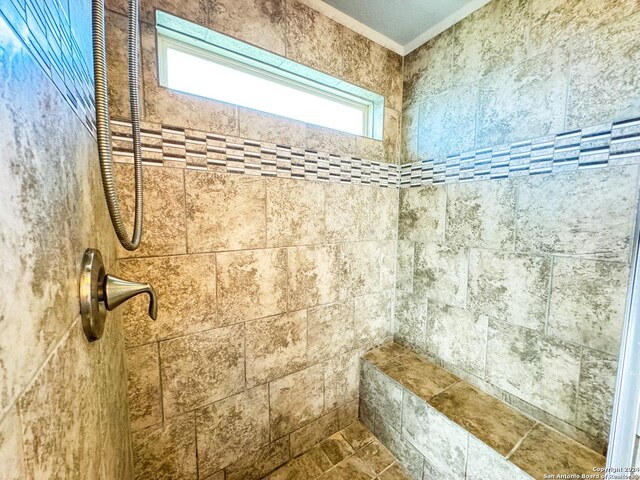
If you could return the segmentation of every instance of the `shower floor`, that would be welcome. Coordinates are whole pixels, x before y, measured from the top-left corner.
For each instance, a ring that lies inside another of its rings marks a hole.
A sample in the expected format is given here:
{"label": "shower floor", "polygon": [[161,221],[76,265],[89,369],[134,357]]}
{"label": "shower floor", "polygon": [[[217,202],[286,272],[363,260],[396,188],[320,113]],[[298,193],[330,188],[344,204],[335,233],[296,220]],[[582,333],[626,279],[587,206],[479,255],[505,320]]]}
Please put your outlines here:
{"label": "shower floor", "polygon": [[361,422],[357,422],[321,442],[308,452],[292,460],[262,480],[369,480],[412,480],[412,477],[407,474],[394,457],[373,435]]}

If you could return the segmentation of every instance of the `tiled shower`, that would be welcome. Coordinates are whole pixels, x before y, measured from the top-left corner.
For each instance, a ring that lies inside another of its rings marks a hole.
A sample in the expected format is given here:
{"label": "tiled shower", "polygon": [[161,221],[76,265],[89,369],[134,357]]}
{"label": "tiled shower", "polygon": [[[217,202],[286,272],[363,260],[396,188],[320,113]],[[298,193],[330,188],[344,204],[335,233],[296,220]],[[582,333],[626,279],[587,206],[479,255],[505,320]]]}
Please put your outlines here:
{"label": "tiled shower", "polygon": [[[634,262],[640,155],[640,4],[635,0],[493,0],[403,57],[297,0],[140,1],[144,236],[139,250],[120,249],[109,222],[98,171],[91,43],[91,2],[76,0],[0,0],[0,200],[0,262],[7,278],[0,290],[0,406],[0,478],[14,479],[404,479],[543,478],[544,474],[599,473],[607,456],[620,351]],[[384,96],[381,139],[358,136],[164,88],[159,75],[156,11],[168,13]],[[108,271],[154,284],[159,300],[158,320],[150,321],[141,297],[109,313],[104,338],[89,344],[83,334],[76,293],[81,254],[87,246],[101,249]],[[133,218],[133,161],[126,53],[127,1],[107,0],[107,50],[115,171],[126,218]]]}

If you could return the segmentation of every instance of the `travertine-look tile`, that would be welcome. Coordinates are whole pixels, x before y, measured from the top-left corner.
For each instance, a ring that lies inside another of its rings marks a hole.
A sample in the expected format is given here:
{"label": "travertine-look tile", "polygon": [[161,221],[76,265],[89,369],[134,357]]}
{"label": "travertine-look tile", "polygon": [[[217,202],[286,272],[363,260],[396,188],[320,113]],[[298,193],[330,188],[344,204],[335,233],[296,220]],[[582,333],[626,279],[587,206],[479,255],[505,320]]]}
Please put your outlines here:
{"label": "travertine-look tile", "polygon": [[614,355],[618,352],[623,325],[629,275],[629,269],[627,265],[617,263],[566,258],[555,258],[554,262],[551,298],[549,313],[548,332],[564,340],[573,342]]}
{"label": "travertine-look tile", "polygon": [[[373,438],[367,444],[356,452],[356,454],[375,474],[379,474],[390,466],[395,462],[395,457],[376,439],[372,435],[361,423],[356,423],[366,430]],[[346,435],[344,431],[342,435]]]}
{"label": "travertine-look tile", "polygon": [[576,416],[576,425],[580,428],[594,436],[606,441],[609,433],[612,413],[618,363],[617,357],[588,349],[584,349],[582,359]]}
{"label": "travertine-look tile", "polygon": [[347,403],[357,398],[359,390],[360,366],[360,351],[353,351],[331,359],[325,363],[324,380],[325,411],[331,410]]}
{"label": "travertine-look tile", "polygon": [[0,426],[0,463],[2,466],[3,475],[8,480],[19,480],[26,477],[23,454],[22,428],[17,410],[13,408],[8,413]]}
{"label": "travertine-look tile", "polygon": [[487,316],[459,308],[433,302],[429,302],[427,321],[426,352],[458,368],[482,378],[484,371],[488,320]]}
{"label": "travertine-look tile", "polygon": [[387,375],[420,398],[428,400],[454,384],[459,379],[445,370],[419,356],[412,352],[408,351],[396,359],[385,363],[378,368]]}
{"label": "travertine-look tile", "polygon": [[342,271],[347,274],[341,279],[344,282],[345,292],[348,296],[357,296],[379,291],[380,287],[382,254],[382,243],[370,241],[368,242],[346,243],[341,245],[340,252],[340,262]]}
{"label": "travertine-look tile", "polygon": [[285,18],[286,4],[285,0],[254,0],[244,3],[240,3],[234,0],[217,0],[213,2],[205,2],[208,14],[208,27],[262,48],[281,55],[285,55]]}
{"label": "travertine-look tile", "polygon": [[129,414],[131,429],[135,431],[162,422],[162,413],[159,360],[158,343],[153,343],[146,345],[126,350],[127,361],[129,409]]}
{"label": "travertine-look tile", "polygon": [[413,291],[427,296],[431,300],[446,304],[464,308],[466,304],[468,267],[468,250],[464,248],[453,247],[442,244],[426,243],[416,243],[415,248],[414,282]]}
{"label": "travertine-look tile", "polygon": [[537,330],[543,330],[545,325],[549,298],[549,284],[551,277],[551,261],[550,257],[511,254],[489,250],[470,249],[469,281],[469,298],[470,308],[487,316]]}
{"label": "travertine-look tile", "polygon": [[334,466],[340,463],[345,459],[355,453],[354,449],[350,445],[343,436],[342,433],[338,432],[320,443],[319,447]]}
{"label": "travertine-look tile", "polygon": [[209,475],[237,461],[244,455],[257,451],[269,443],[269,394],[267,385],[262,385],[219,401],[196,411],[196,424],[198,451],[198,470],[200,475]]}
{"label": "travertine-look tile", "polygon": [[323,440],[331,436],[339,430],[339,415],[337,410],[333,410],[326,415],[312,421],[298,430],[291,432],[290,437],[290,447],[291,455],[294,457],[306,452]]}
{"label": "travertine-look tile", "polygon": [[417,477],[411,477],[405,468],[396,462],[394,463],[388,468],[381,473],[378,477],[379,480],[413,480]]}
{"label": "travertine-look tile", "polygon": [[346,301],[308,309],[308,362],[313,363],[322,362],[353,349],[355,345],[354,316],[354,305],[352,301]]}
{"label": "travertine-look tile", "polygon": [[323,412],[323,395],[324,373],[322,365],[317,365],[274,381],[269,384],[270,412],[271,435],[272,439],[281,437],[299,428],[309,422],[321,416]]}
{"label": "travertine-look tile", "polygon": [[120,274],[123,278],[152,284],[156,290],[159,300],[157,321],[152,321],[148,315],[148,296],[138,296],[122,306],[124,333],[127,346],[135,346],[180,335],[202,331],[221,324],[217,319],[212,307],[216,302],[216,268],[215,255],[186,255],[148,258],[124,259],[119,261]]}
{"label": "travertine-look tile", "polygon": [[403,406],[402,433],[427,459],[431,465],[440,472],[449,474],[449,478],[464,479],[467,451],[468,433],[460,427],[447,419],[436,410],[414,395],[407,393],[403,395]]}
{"label": "travertine-look tile", "polygon": [[323,242],[325,234],[324,185],[314,182],[284,179],[268,179],[266,183],[267,187],[267,246],[286,246],[315,244]]}
{"label": "travertine-look tile", "polygon": [[469,435],[469,443],[466,476],[467,480],[485,480],[488,478],[495,480],[531,480],[531,477],[484,443]]}
{"label": "travertine-look tile", "polygon": [[191,171],[185,172],[188,247],[190,252],[207,252],[223,250],[257,248],[265,246],[266,238],[266,205],[265,180],[247,175],[236,175]]}
{"label": "travertine-look tile", "polygon": [[[366,238],[381,241],[396,241],[398,229],[398,216],[399,206],[398,197],[399,193],[398,189],[392,188],[368,188],[369,216],[369,221],[365,226],[365,230]],[[376,206],[371,209],[371,205]]]}
{"label": "travertine-look tile", "polygon": [[387,163],[395,164],[399,164],[400,141],[401,113],[389,108],[385,108],[384,116],[383,137],[384,159]]}
{"label": "travertine-look tile", "polygon": [[303,147],[305,142],[306,123],[288,118],[269,114],[265,112],[239,107],[239,136],[244,139],[257,140],[270,143],[297,147]]}
{"label": "travertine-look tile", "polygon": [[605,458],[589,449],[539,423],[527,436],[519,447],[510,457],[510,461],[536,479],[541,478],[549,472],[570,472],[574,474],[593,474],[595,467],[603,467],[605,463]]}
{"label": "travertine-look tile", "polygon": [[[353,455],[338,463],[331,471],[338,478],[344,480],[368,480],[372,479],[374,473],[367,463],[363,461],[358,455]],[[334,478],[333,476],[328,478]]]}
{"label": "travertine-look tile", "polygon": [[391,320],[392,296],[394,292],[388,292],[374,293],[354,298],[354,325],[355,331],[359,333],[356,337],[356,342],[359,347],[369,349],[382,343],[392,335]]}
{"label": "travertine-look tile", "polygon": [[307,337],[307,311],[299,311],[245,323],[246,345],[246,378],[248,386],[258,385],[281,377],[306,367]]}
{"label": "travertine-look tile", "polygon": [[342,406],[338,407],[338,415],[339,427],[343,429],[350,425],[358,420],[359,414],[359,398],[354,400]]}
{"label": "travertine-look tile", "polygon": [[288,249],[289,311],[334,302],[340,299],[344,290],[344,280],[346,276],[340,264],[340,245],[316,245],[296,247]]}
{"label": "travertine-look tile", "polygon": [[366,233],[371,231],[371,207],[368,203],[368,187],[363,186],[336,184],[332,183],[326,186],[325,194],[326,202],[326,211],[332,213],[325,218],[327,239],[332,242],[352,242],[366,239]]}
{"label": "travertine-look tile", "polygon": [[399,240],[398,244],[396,264],[396,287],[398,291],[406,292],[410,293],[413,292],[414,263],[415,259],[415,244],[412,242]]}
{"label": "travertine-look tile", "polygon": [[490,320],[488,338],[486,368],[486,381],[546,411],[561,419],[569,421],[574,418],[580,365],[580,347],[538,333],[528,329]]}
{"label": "travertine-look tile", "polygon": [[480,84],[476,149],[515,141],[539,137],[552,133],[563,131],[564,125],[566,92],[568,79],[567,68],[568,54],[559,49],[525,61],[512,67],[496,71],[484,78]]}
{"label": "travertine-look tile", "polygon": [[386,422],[388,422],[392,427],[399,428],[401,420],[402,390],[400,386],[394,382],[386,375],[382,373],[371,364],[367,362],[363,362],[361,367],[360,394],[361,398],[368,404],[383,415]]}
{"label": "travertine-look tile", "polygon": [[416,354],[411,350],[397,343],[392,342],[370,351],[363,355],[363,359],[381,369],[385,367],[389,364],[397,360],[400,361],[405,359],[405,357],[412,357]]}
{"label": "travertine-look tile", "polygon": [[269,249],[261,250],[221,253],[217,255],[218,303],[218,316],[223,323],[232,323],[275,315],[284,312],[286,308],[287,276],[286,270],[287,254],[285,249]]}
{"label": "travertine-look tile", "polygon": [[[106,19],[106,27],[108,34],[106,37],[108,78],[108,93],[110,113],[113,117],[130,118],[130,110],[127,62],[127,50],[121,47],[127,43],[128,24],[126,15],[127,7],[120,14],[109,11],[105,11]],[[141,98],[144,98],[144,92],[141,92]]]}
{"label": "travertine-look tile", "polygon": [[375,440],[375,436],[360,422],[355,422],[355,423],[344,429],[341,433],[344,438],[350,444],[354,451],[358,451]]}
{"label": "travertine-look tile", "polygon": [[419,159],[418,152],[418,130],[420,109],[420,105],[415,105],[403,110],[403,114],[401,130],[401,140],[400,163],[409,163],[417,161]]}
{"label": "travertine-look tile", "polygon": [[443,242],[445,238],[445,230],[447,189],[442,186],[424,186],[417,188],[408,188],[400,190],[398,229],[398,236],[400,240],[411,240],[417,242]]}
{"label": "travertine-look tile", "polygon": [[284,437],[251,454],[243,456],[241,459],[226,467],[226,480],[258,480],[263,478],[269,473],[285,463],[289,460],[289,437]]}
{"label": "travertine-look tile", "polygon": [[340,155],[354,155],[357,149],[357,136],[345,133],[341,131],[314,125],[307,125],[305,143],[305,147],[310,150]]}
{"label": "travertine-look tile", "polygon": [[449,155],[461,153],[473,149],[475,145],[477,100],[478,96],[478,84],[456,86],[438,95],[430,97],[428,101],[421,104],[419,116],[418,135],[418,154],[420,159],[444,159]]}
{"label": "travertine-look tile", "polygon": [[636,190],[637,168],[633,167],[609,168],[527,179],[519,184],[517,246],[519,250],[533,252],[546,252],[624,261],[628,260],[630,241],[636,205]]}
{"label": "travertine-look tile", "polygon": [[[410,477],[414,479],[420,479],[423,471],[423,464],[425,460],[422,454],[406,439],[401,434],[401,433],[384,421],[379,418],[376,421],[375,432],[376,436],[382,444],[392,452],[400,464],[407,469]],[[387,478],[395,478],[388,475]],[[379,477],[383,478],[383,474]]]}
{"label": "travertine-look tile", "polygon": [[[139,248],[132,252],[119,248],[119,257],[180,254],[186,252],[185,198],[184,191],[184,171],[177,169],[150,167],[143,167],[144,199],[144,234]],[[115,164],[114,168],[125,224],[129,232],[132,231],[134,196],[133,182],[134,172],[133,165]]]}
{"label": "travertine-look tile", "polygon": [[[571,68],[569,77],[570,81],[567,108],[567,128],[571,129],[610,121],[637,117],[640,113],[640,101],[637,93],[640,86],[638,78],[637,60],[640,43],[637,33],[637,26],[640,19],[640,13],[637,9],[631,14],[632,2],[628,1],[615,2],[615,10],[627,10],[617,18],[609,18],[610,24],[574,39],[571,48]],[[597,14],[589,17],[594,20],[606,18],[614,12],[599,6]],[[592,5],[599,2],[585,2]]]}
{"label": "travertine-look tile", "polygon": [[192,479],[197,477],[196,454],[196,435],[194,414],[190,413],[186,415],[167,420],[163,423],[140,431],[133,434],[133,452],[135,468],[135,480],[145,480],[151,478],[166,480],[173,480],[179,478]]}
{"label": "travertine-look tile", "polygon": [[355,156],[362,159],[383,162],[385,155],[383,141],[367,137],[359,136],[356,140]]}
{"label": "travertine-look tile", "polygon": [[477,389],[465,382],[459,382],[448,389],[429,400],[429,404],[454,422],[504,456],[508,454],[522,437],[534,426],[535,422],[499,400]]}
{"label": "travertine-look tile", "polygon": [[331,463],[320,449],[316,447],[309,452],[291,461],[274,472],[268,478],[269,480],[316,479],[331,467]]}
{"label": "travertine-look tile", "polygon": [[397,292],[395,309],[394,340],[402,344],[413,348],[419,351],[424,351],[426,347],[427,323],[427,298],[421,294],[416,294]]}
{"label": "travertine-look tile", "polygon": [[165,418],[185,412],[225,397],[244,389],[245,363],[243,325],[238,325],[211,330],[166,341],[160,343],[161,375]]}
{"label": "travertine-look tile", "polygon": [[512,251],[515,233],[516,211],[516,185],[512,180],[494,181],[488,182],[472,182],[451,184],[447,186],[446,229],[446,239],[448,244],[460,245],[469,247],[490,248]]}
{"label": "travertine-look tile", "polygon": [[380,276],[380,285],[379,289],[383,291],[394,291],[396,284],[396,275],[397,253],[398,250],[397,239],[381,242],[380,247],[381,251]]}

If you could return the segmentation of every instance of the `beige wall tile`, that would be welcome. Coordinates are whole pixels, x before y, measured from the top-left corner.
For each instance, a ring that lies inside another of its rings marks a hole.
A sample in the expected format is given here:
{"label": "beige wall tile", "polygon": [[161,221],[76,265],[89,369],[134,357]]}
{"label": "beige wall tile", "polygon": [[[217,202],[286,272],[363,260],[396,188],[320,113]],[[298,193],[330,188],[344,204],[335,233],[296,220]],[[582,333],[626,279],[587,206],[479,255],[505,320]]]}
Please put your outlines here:
{"label": "beige wall tile", "polygon": [[375,161],[385,161],[385,154],[383,142],[372,138],[364,137],[361,136],[356,138],[356,147],[354,151],[357,157],[364,160]]}
{"label": "beige wall tile", "polygon": [[288,461],[290,457],[289,452],[289,437],[284,437],[264,447],[256,452],[245,456],[229,466],[225,468],[227,480],[259,480],[265,477],[265,475],[271,472]]}
{"label": "beige wall tile", "polygon": [[[130,105],[128,93],[129,91],[127,61],[127,49],[121,47],[127,44],[128,39],[127,32],[128,27],[127,18],[124,14],[127,10],[127,7],[123,7],[122,15],[108,11],[106,13],[106,30],[108,34],[106,38],[107,52],[107,66],[109,75],[108,90],[110,114],[115,118],[130,118]],[[141,93],[141,100],[144,96],[144,92]]]}
{"label": "beige wall tile", "polygon": [[26,477],[23,449],[22,430],[19,415],[16,408],[12,408],[5,417],[0,426],[0,463],[2,466],[3,474],[7,480],[19,480]]}
{"label": "beige wall tile", "polygon": [[530,59],[513,67],[497,71],[483,79],[480,84],[476,149],[480,148],[528,139],[563,131],[564,127],[566,95],[568,79],[568,54],[559,49]]}
{"label": "beige wall tile", "polygon": [[549,298],[549,288],[551,277],[551,258],[540,256],[517,255],[481,249],[470,249],[469,283],[469,300],[470,308],[487,316],[537,330],[544,330],[546,321]]}
{"label": "beige wall tile", "polygon": [[317,244],[323,242],[325,235],[325,200],[324,187],[318,183],[304,181],[281,179],[268,179],[266,183],[267,191],[266,216],[267,226],[267,246],[283,246]]}
{"label": "beige wall tile", "polygon": [[288,249],[289,310],[294,310],[334,302],[346,294],[346,288],[345,283],[346,275],[340,262],[340,245],[322,245],[320,246],[307,246]]}
{"label": "beige wall tile", "polygon": [[464,248],[459,248],[441,244],[429,243],[425,244],[419,243],[415,245],[415,265],[413,291],[427,296],[432,300],[454,306],[465,307],[467,294],[468,258],[468,250]]}
{"label": "beige wall tile", "polygon": [[445,231],[447,188],[435,186],[426,186],[418,188],[401,189],[399,193],[400,200],[398,226],[398,236],[400,240],[411,240],[417,242],[443,242],[445,238]]}
{"label": "beige wall tile", "polygon": [[400,164],[415,162],[419,160],[418,149],[418,130],[420,110],[420,104],[416,104],[403,110],[401,129],[401,139]]}
{"label": "beige wall tile", "polygon": [[281,377],[304,368],[307,363],[307,311],[300,311],[245,323],[246,335],[246,374],[248,386],[261,384]]}
{"label": "beige wall tile", "polygon": [[158,308],[158,318],[155,322],[148,317],[148,296],[140,296],[128,302],[122,307],[125,338],[128,346],[134,346],[208,329],[219,325],[212,307],[216,302],[216,272],[215,254],[187,255],[149,258],[124,259],[119,262],[121,277],[128,279],[151,283],[156,290],[159,299]]}
{"label": "beige wall tile", "polygon": [[415,244],[412,242],[399,240],[398,243],[398,247],[396,273],[396,287],[398,291],[410,293],[413,292],[414,262],[415,258]]}
{"label": "beige wall tile", "polygon": [[190,413],[176,418],[170,419],[159,425],[142,430],[133,434],[133,451],[135,467],[135,480],[143,480],[151,478],[161,480],[172,480],[178,478],[192,479],[197,477],[196,454],[196,435],[194,414]]}
{"label": "beige wall tile", "polygon": [[312,308],[308,309],[308,359],[310,363],[322,362],[348,351],[355,347],[354,315],[354,305],[352,301],[345,301]]}
{"label": "beige wall tile", "polygon": [[198,448],[198,469],[199,475],[208,475],[232,464],[244,456],[257,451],[269,443],[269,394],[267,384],[243,392],[212,404],[196,412],[196,424]]}
{"label": "beige wall tile", "polygon": [[[383,416],[385,421],[395,428],[400,428],[401,422],[402,388],[388,377],[368,362],[362,362],[361,366],[360,395],[361,399],[376,412]],[[389,446],[379,437],[384,444],[389,448]]]}
{"label": "beige wall tile", "polygon": [[382,343],[392,336],[392,309],[393,291],[386,291],[388,292],[374,293],[354,298],[354,328],[357,333],[356,342],[358,346],[367,350]]}
{"label": "beige wall tile", "polygon": [[[638,52],[640,48],[637,25],[640,21],[640,11],[630,12],[633,8],[630,1],[615,2],[611,9],[602,10],[602,5],[589,0],[590,7],[598,10],[596,15],[581,17],[588,21],[595,22],[608,20],[609,24],[589,33],[572,39],[570,80],[567,108],[567,130],[617,120],[637,117],[640,113],[640,104],[638,72]],[[615,13],[621,14],[614,17]]]}
{"label": "beige wall tile", "polygon": [[420,159],[443,159],[448,155],[460,153],[473,149],[475,145],[476,125],[476,113],[478,93],[478,84],[471,84],[453,88],[433,97],[420,105],[418,129],[417,152]]}
{"label": "beige wall tile", "polygon": [[207,2],[208,10],[208,27],[244,41],[281,55],[285,55],[285,26],[286,0],[251,0],[247,2],[239,2],[235,0],[220,0],[222,1]]}
{"label": "beige wall tile", "polygon": [[359,398],[338,408],[338,412],[339,428],[343,429],[350,425],[358,420],[359,412]]}
{"label": "beige wall tile", "polygon": [[484,315],[478,315],[466,310],[430,301],[427,308],[426,345],[426,352],[438,358],[467,372],[482,378],[484,374],[488,318]]}
{"label": "beige wall tile", "polygon": [[324,400],[323,392],[324,380],[324,369],[320,364],[271,382],[269,388],[271,439],[279,438],[322,416]]}
{"label": "beige wall tile", "polygon": [[420,352],[424,352],[426,347],[427,315],[427,306],[428,300],[424,295],[400,292],[397,292],[395,309],[394,340],[402,344],[410,347]]}
{"label": "beige wall tile", "polygon": [[187,171],[185,175],[188,248],[190,252],[209,252],[221,250],[243,249],[264,247],[266,240],[266,196],[265,181],[260,178],[242,175],[232,175]]}
{"label": "beige wall tile", "polygon": [[132,348],[126,351],[127,361],[129,409],[129,416],[132,430],[136,431],[162,422],[162,410],[158,343],[153,343],[144,346]]}
{"label": "beige wall tile", "polygon": [[324,378],[324,394],[325,398],[324,405],[325,411],[332,410],[358,398],[360,371],[360,351],[353,351],[331,359],[325,363]]}
{"label": "beige wall tile", "polygon": [[340,429],[339,424],[339,416],[337,410],[333,410],[327,414],[311,422],[300,429],[292,432],[290,436],[291,446],[291,455],[295,457],[309,450],[317,444],[331,436]]}
{"label": "beige wall tile", "polygon": [[564,340],[576,343],[614,355],[617,355],[621,338],[629,279],[629,269],[627,265],[614,263],[566,258],[554,258],[554,264],[548,327],[549,333]]}
{"label": "beige wall tile", "polygon": [[347,296],[357,296],[379,291],[381,275],[382,245],[378,242],[360,242],[356,243],[348,243],[342,244],[340,249],[341,269],[347,274],[342,278]]}
{"label": "beige wall tile", "polygon": [[241,322],[282,313],[286,310],[287,280],[286,266],[287,260],[287,253],[285,249],[270,249],[222,253],[217,255],[218,295],[218,316],[225,323]]}
{"label": "beige wall tile", "polygon": [[[144,201],[144,231],[140,247],[131,253],[120,247],[119,257],[181,254],[186,252],[185,200],[184,189],[184,174],[183,170],[153,167],[143,167]],[[134,202],[134,171],[132,165],[116,164],[115,170],[119,196],[122,203],[123,216],[128,233],[132,231]]]}
{"label": "beige wall tile", "polygon": [[441,474],[446,474],[449,479],[464,479],[467,456],[467,444],[469,435],[464,429],[449,420],[422,400],[410,393],[405,393],[403,397],[402,420],[402,435],[424,455],[431,467]]}
{"label": "beige wall tile", "polygon": [[357,137],[356,136],[328,128],[312,125],[307,125],[306,132],[305,147],[310,150],[321,152],[328,154],[347,155],[353,155],[357,148]]}
{"label": "beige wall tile", "polygon": [[575,406],[580,368],[580,350],[578,346],[557,340],[528,329],[490,320],[489,324],[486,367],[486,380],[496,386],[565,421],[572,421],[575,414]]}
{"label": "beige wall tile", "polygon": [[161,377],[165,419],[223,398],[244,389],[245,381],[244,325],[237,325],[212,330],[166,341],[160,343]]}
{"label": "beige wall tile", "polygon": [[243,138],[296,147],[303,147],[305,144],[306,132],[306,123],[279,116],[270,114],[263,112],[240,107],[238,111],[239,113],[239,128],[238,135]]}
{"label": "beige wall tile", "polygon": [[371,229],[371,215],[370,206],[367,201],[369,191],[368,187],[352,185],[330,184],[325,188],[326,210],[332,214],[325,217],[327,239],[331,242],[353,241],[364,240],[367,234]]}
{"label": "beige wall tile", "polygon": [[578,395],[578,401],[576,409],[576,426],[605,442],[608,440],[612,413],[618,363],[617,357],[585,348],[583,352]]}
{"label": "beige wall tile", "polygon": [[384,115],[383,136],[384,160],[388,163],[395,164],[399,164],[400,144],[401,113],[386,107]]}
{"label": "beige wall tile", "polygon": [[516,185],[512,180],[453,184],[447,187],[446,226],[446,235],[447,243],[472,247],[512,250],[514,245],[516,222]]}
{"label": "beige wall tile", "polygon": [[624,261],[628,260],[630,241],[636,205],[635,187],[637,176],[637,167],[622,167],[572,173],[527,179],[519,185],[517,247],[520,251],[547,252]]}

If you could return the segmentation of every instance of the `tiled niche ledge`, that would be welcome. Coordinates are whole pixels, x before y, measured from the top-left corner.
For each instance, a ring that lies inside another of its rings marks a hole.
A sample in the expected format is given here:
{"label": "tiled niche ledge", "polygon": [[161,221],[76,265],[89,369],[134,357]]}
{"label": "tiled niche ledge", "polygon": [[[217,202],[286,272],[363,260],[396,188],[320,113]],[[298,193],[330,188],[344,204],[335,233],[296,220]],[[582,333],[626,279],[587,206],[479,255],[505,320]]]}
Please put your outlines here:
{"label": "tiled niche ledge", "polygon": [[361,367],[360,410],[361,419],[414,477],[421,480],[441,479],[478,480],[490,478],[496,480],[543,479],[545,474],[595,474],[593,468],[604,467],[605,458],[573,440],[528,417],[499,400],[479,390],[402,346],[392,343],[371,351],[364,356]]}
{"label": "tiled niche ledge", "polygon": [[[144,164],[261,176],[403,188],[427,185],[509,178],[532,175],[551,174],[621,165],[640,164],[640,117],[539,138],[450,156],[441,160],[427,160],[398,165],[290,146],[164,125],[143,122],[142,135],[142,151]],[[115,162],[132,163],[131,125],[128,121],[114,120],[112,124]]]}

